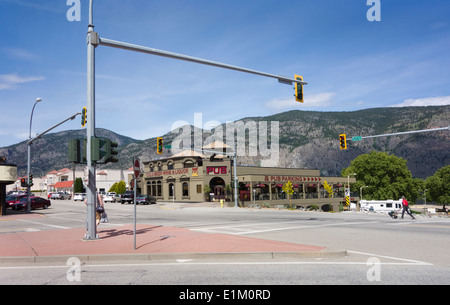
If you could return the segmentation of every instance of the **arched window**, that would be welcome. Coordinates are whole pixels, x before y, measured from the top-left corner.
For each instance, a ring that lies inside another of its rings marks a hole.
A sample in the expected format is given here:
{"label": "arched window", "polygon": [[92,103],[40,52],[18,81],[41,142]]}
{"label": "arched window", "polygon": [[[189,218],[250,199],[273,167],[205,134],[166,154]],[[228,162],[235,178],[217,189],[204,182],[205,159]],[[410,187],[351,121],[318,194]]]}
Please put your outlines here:
{"label": "arched window", "polygon": [[173,197],[174,195],[174,185],[175,184],[171,183],[169,185],[169,197]]}
{"label": "arched window", "polygon": [[189,195],[189,186],[187,182],[184,182],[182,185],[182,196],[184,197],[188,197]]}

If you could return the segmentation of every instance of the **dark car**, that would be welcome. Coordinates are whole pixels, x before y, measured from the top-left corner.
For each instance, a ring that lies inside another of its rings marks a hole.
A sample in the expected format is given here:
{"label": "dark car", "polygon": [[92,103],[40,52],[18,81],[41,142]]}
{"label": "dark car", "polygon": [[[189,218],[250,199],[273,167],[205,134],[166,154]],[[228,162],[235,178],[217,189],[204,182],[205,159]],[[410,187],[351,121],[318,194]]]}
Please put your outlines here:
{"label": "dark car", "polygon": [[6,197],[7,207],[13,207],[14,205],[15,204],[19,202],[20,200],[21,199],[25,197],[26,199],[27,195],[11,195]]}
{"label": "dark car", "polygon": [[[45,199],[40,197],[30,197],[31,207],[31,209],[36,209],[40,208],[47,209],[51,204],[50,200]],[[23,197],[25,198],[22,198],[11,207],[15,210],[19,210],[26,209],[27,207],[27,197]]]}
{"label": "dark car", "polygon": [[136,199],[136,204],[141,204],[139,203],[146,204],[156,204],[156,199],[154,197],[147,195],[138,195]]}

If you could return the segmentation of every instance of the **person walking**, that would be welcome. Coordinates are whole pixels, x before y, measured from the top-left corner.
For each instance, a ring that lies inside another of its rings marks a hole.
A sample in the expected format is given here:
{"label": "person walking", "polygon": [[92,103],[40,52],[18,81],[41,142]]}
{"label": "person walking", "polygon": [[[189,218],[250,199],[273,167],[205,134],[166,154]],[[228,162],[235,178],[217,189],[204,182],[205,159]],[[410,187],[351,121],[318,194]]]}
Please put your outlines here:
{"label": "person walking", "polygon": [[408,201],[406,200],[404,196],[402,196],[402,204],[403,208],[402,213],[402,218],[401,216],[402,220],[404,218],[404,214],[405,212],[413,218],[411,219],[415,219],[415,218],[411,213],[409,207]]}

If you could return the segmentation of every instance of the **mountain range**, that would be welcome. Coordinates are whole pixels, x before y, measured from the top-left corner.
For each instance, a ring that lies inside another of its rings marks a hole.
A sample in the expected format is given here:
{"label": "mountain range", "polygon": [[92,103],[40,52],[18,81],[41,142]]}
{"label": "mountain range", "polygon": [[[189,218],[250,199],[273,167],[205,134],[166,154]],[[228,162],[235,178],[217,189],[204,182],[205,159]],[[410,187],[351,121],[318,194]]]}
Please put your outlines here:
{"label": "mountain range", "polygon": [[[239,120],[245,123],[249,121],[260,122],[279,122],[279,158],[278,167],[311,169],[320,169],[322,176],[340,176],[342,169],[348,167],[353,159],[361,154],[368,153],[372,150],[387,152],[407,160],[407,164],[414,177],[426,178],[442,167],[450,164],[450,131],[443,131],[368,139],[353,143],[350,137],[377,135],[408,131],[446,127],[450,125],[450,105],[443,106],[384,108],[377,108],[346,112],[327,112],[294,110],[264,117],[249,117]],[[32,171],[36,177],[55,169],[74,167],[68,161],[68,143],[69,139],[86,137],[86,129],[64,131],[46,135],[32,144]],[[96,128],[97,137],[106,137],[119,144],[119,162],[105,165],[98,165],[98,168],[125,169],[130,168],[135,155],[143,161],[171,156],[170,151],[165,150],[163,155],[156,155],[156,137],[145,140],[138,140],[101,128]],[[0,156],[7,157],[7,162],[18,165],[18,175],[26,176],[27,150],[26,140],[17,144],[0,149]],[[238,165],[259,166],[265,157],[259,155],[252,157],[238,157]],[[203,141],[211,134],[209,130],[200,130],[190,125],[192,137],[201,132]],[[339,149],[339,136],[342,132],[347,134],[348,150]],[[169,144],[177,137],[177,133],[169,132],[164,136],[164,143]]]}

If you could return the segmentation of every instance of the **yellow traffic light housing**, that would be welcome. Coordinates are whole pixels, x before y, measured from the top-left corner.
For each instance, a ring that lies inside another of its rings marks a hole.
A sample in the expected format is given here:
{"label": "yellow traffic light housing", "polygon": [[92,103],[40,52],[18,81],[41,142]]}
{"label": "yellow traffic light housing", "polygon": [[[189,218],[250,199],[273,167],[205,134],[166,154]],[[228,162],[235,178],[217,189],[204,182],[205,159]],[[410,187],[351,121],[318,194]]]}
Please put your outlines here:
{"label": "yellow traffic light housing", "polygon": [[[301,102],[302,103],[304,102],[303,95],[303,84],[301,83],[297,83],[296,81],[295,86],[295,98],[297,102]],[[295,75],[295,79],[297,80],[301,80],[303,83],[303,77],[298,75]]]}
{"label": "yellow traffic light housing", "polygon": [[163,139],[162,137],[158,137],[157,140],[157,154],[163,154]]}
{"label": "yellow traffic light housing", "polygon": [[340,149],[343,150],[347,149],[347,147],[346,134],[341,134],[339,137],[340,145]]}
{"label": "yellow traffic light housing", "polygon": [[85,127],[87,120],[87,108],[85,107],[83,107],[82,111],[81,120],[81,124],[83,128]]}

